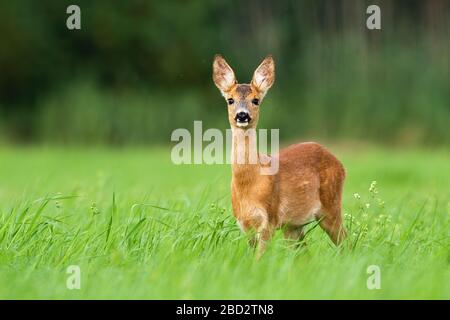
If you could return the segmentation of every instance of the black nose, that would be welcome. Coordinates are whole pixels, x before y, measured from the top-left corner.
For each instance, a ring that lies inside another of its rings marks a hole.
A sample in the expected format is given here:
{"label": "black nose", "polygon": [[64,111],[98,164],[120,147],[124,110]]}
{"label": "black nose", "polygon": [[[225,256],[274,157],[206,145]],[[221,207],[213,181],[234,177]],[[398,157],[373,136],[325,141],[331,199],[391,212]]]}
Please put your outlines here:
{"label": "black nose", "polygon": [[250,122],[251,119],[248,113],[246,112],[240,112],[236,114],[235,120],[238,122]]}

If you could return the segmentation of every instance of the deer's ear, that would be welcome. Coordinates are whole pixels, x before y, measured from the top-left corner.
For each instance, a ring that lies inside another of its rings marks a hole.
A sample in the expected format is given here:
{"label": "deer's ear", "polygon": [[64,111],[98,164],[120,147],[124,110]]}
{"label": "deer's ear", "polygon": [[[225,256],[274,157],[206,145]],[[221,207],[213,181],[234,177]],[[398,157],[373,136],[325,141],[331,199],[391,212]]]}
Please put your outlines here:
{"label": "deer's ear", "polygon": [[275,65],[272,55],[268,55],[262,62],[255,71],[253,77],[251,84],[264,96],[268,89],[273,85],[275,78]]}
{"label": "deer's ear", "polygon": [[228,91],[236,84],[236,80],[235,75],[232,69],[221,55],[217,55],[214,57],[213,68],[213,79],[215,84],[223,94]]}

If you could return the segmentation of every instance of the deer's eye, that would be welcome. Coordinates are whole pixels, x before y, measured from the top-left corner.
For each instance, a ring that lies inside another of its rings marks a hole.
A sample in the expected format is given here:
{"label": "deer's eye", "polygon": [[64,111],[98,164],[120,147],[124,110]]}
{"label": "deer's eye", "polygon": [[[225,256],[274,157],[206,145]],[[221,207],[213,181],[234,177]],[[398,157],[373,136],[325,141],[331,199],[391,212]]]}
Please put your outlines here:
{"label": "deer's eye", "polygon": [[232,98],[228,98],[230,99],[227,99],[228,104],[231,105],[234,103],[234,99]]}
{"label": "deer's eye", "polygon": [[259,105],[259,99],[255,98],[252,100],[253,105],[254,104],[255,105]]}

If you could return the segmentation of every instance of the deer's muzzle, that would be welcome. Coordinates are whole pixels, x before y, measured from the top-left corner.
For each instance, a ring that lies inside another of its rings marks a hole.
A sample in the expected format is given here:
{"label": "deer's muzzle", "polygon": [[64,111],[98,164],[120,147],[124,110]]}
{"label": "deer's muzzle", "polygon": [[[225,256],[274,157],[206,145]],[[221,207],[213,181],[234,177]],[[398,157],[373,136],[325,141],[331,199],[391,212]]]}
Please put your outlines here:
{"label": "deer's muzzle", "polygon": [[251,120],[251,118],[248,112],[238,112],[235,117],[235,121],[237,122],[238,126],[244,126],[248,125],[248,124]]}

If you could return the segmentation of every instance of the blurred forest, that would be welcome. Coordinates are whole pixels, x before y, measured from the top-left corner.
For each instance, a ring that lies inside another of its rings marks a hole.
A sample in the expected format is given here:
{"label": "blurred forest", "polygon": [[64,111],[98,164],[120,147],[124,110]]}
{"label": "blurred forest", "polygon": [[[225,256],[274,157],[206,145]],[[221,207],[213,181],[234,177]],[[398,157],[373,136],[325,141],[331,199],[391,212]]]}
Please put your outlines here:
{"label": "blurred forest", "polygon": [[[0,143],[104,144],[169,144],[171,131],[180,127],[192,128],[194,120],[204,120],[203,127],[228,128],[225,102],[211,80],[211,67],[213,55],[220,52],[234,69],[240,82],[249,82],[254,69],[267,54],[273,54],[277,65],[277,79],[261,108],[260,127],[279,128],[281,139],[291,140],[295,138],[352,141],[358,140],[389,144],[450,146],[450,1],[440,0],[382,1],[378,0],[238,1],[155,1],[20,0],[0,1]],[[367,30],[366,25],[366,7],[374,3],[381,7],[382,30]],[[72,3],[81,7],[81,30],[68,30],[66,26],[66,9]]]}

